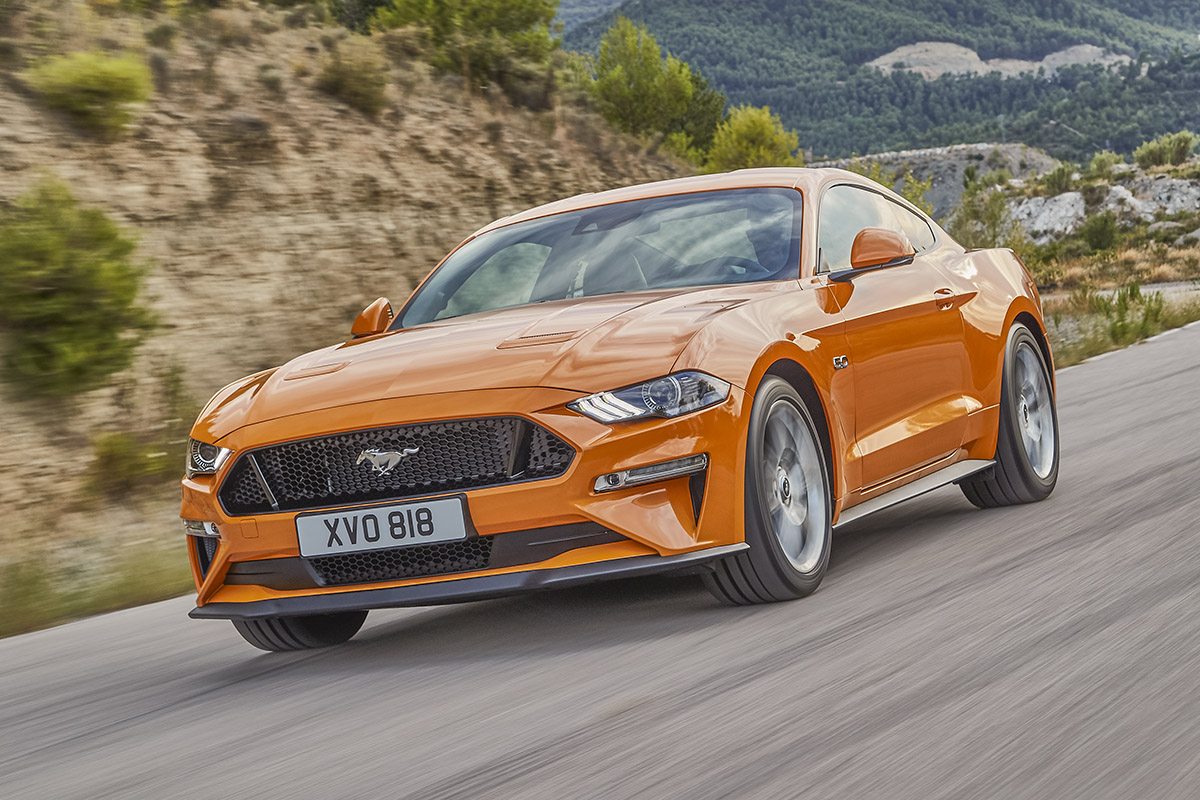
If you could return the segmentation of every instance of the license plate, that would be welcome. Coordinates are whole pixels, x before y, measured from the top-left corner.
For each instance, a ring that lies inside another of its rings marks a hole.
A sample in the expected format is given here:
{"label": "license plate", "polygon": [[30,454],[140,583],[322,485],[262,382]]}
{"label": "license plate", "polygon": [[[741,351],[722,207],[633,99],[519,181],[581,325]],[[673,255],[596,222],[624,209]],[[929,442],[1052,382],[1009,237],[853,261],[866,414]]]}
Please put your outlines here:
{"label": "license plate", "polygon": [[468,538],[461,498],[453,497],[441,499],[308,514],[297,516],[296,524],[301,556],[311,557],[460,540]]}

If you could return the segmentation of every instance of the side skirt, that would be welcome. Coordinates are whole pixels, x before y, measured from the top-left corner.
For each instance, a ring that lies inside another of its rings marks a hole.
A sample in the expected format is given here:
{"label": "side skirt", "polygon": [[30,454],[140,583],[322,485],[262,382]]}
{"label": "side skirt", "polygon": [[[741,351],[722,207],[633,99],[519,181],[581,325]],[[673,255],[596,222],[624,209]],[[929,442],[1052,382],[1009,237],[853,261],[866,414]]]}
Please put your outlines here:
{"label": "side skirt", "polygon": [[843,511],[834,527],[836,529],[857,520],[884,509],[963,479],[993,466],[995,462],[989,459],[971,459],[958,462]]}

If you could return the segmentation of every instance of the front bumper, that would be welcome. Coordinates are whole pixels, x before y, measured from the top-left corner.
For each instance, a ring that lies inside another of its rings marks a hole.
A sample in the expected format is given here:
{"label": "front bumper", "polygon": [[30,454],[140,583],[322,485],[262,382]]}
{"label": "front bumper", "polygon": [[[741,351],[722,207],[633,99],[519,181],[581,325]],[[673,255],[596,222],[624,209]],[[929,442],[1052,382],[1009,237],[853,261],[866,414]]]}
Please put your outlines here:
{"label": "front bumper", "polygon": [[[231,518],[217,502],[216,490],[235,458],[215,477],[184,480],[181,517],[216,523],[221,542],[206,564],[190,547],[198,597],[195,617],[247,617],[356,608],[435,604],[676,568],[695,553],[717,553],[696,558],[696,564],[726,554],[723,548],[742,543],[743,493],[743,393],[735,388],[723,404],[675,419],[652,419],[609,426],[565,409],[580,393],[551,389],[509,389],[386,400],[291,416],[243,427],[217,443],[236,451],[323,434],[405,422],[515,414],[546,427],[570,443],[578,453],[566,473],[557,478],[463,491],[469,519],[478,537],[586,524],[616,533],[620,541],[583,547],[537,561],[475,571],[351,585],[305,586],[255,585],[244,578],[246,562],[299,559],[294,511]],[[593,489],[597,476],[700,453],[710,455],[699,504],[695,495],[695,482],[685,477],[598,493]]]}
{"label": "front bumper", "polygon": [[214,602],[194,609],[188,615],[196,619],[240,619],[332,613],[343,611],[435,605],[489,599],[528,592],[570,587],[603,580],[670,572],[701,566],[748,549],[745,542],[670,556],[637,556],[595,563],[502,574],[467,577],[456,575],[436,582],[406,586],[357,590],[335,594],[307,595],[239,603]]}

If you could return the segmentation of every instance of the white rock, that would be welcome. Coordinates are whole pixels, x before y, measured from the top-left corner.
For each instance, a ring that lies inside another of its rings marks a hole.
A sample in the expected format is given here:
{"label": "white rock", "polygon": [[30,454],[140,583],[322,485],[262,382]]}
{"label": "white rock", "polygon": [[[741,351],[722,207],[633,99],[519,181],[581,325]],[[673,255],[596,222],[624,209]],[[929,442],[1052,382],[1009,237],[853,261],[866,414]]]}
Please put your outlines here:
{"label": "white rock", "polygon": [[1068,192],[1052,197],[1041,197],[1027,198],[1018,203],[1013,210],[1014,217],[1023,227],[1036,244],[1045,244],[1052,240],[1075,232],[1086,216],[1086,204],[1081,192]]}
{"label": "white rock", "polygon": [[1138,198],[1149,204],[1153,208],[1169,215],[1187,211],[1200,210],[1200,182],[1174,178],[1160,175],[1153,179],[1136,181],[1134,186]]}
{"label": "white rock", "polygon": [[1194,245],[1200,243],[1200,228],[1178,238],[1175,242],[1175,247],[1182,247]]}
{"label": "white rock", "polygon": [[1155,216],[1155,208],[1149,204],[1137,198],[1124,186],[1117,185],[1111,187],[1100,209],[1101,213],[1109,210],[1122,221],[1129,222],[1136,219],[1145,222],[1152,222]]}

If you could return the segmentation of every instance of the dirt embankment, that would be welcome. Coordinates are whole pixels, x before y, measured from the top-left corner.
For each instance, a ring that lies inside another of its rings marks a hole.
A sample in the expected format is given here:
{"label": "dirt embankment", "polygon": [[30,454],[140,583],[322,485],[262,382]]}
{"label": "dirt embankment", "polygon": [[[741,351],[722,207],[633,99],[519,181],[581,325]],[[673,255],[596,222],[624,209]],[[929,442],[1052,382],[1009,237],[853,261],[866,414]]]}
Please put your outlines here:
{"label": "dirt embankment", "polygon": [[[162,326],[142,348],[136,364],[107,388],[51,410],[22,398],[9,386],[0,391],[0,490],[7,522],[0,530],[0,560],[53,539],[76,542],[178,534],[171,491],[142,510],[82,500],[94,436],[107,430],[136,432],[162,424],[162,374],[181,369],[187,393],[199,403],[229,381],[346,337],[355,313],[378,295],[400,301],[441,256],[473,230],[499,216],[564,196],[681,175],[681,166],[612,133],[601,121],[569,110],[538,112],[515,109],[502,99],[466,95],[457,80],[436,77],[418,65],[394,71],[386,109],[374,120],[317,91],[314,81],[334,35],[319,28],[288,29],[281,24],[284,13],[253,10],[242,16],[245,38],[217,49],[181,33],[170,51],[158,51],[158,91],[122,140],[105,144],[73,128],[68,119],[46,110],[22,87],[18,69],[0,77],[0,203],[11,202],[49,169],[66,181],[83,202],[101,207],[140,238],[139,257],[153,264],[145,293]],[[142,29],[130,22],[113,34],[144,50]],[[260,79],[266,66],[283,76],[278,89]]]}

